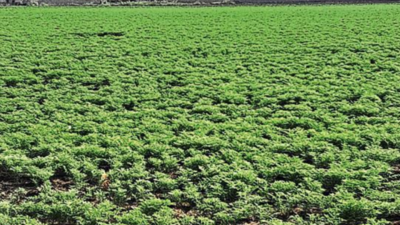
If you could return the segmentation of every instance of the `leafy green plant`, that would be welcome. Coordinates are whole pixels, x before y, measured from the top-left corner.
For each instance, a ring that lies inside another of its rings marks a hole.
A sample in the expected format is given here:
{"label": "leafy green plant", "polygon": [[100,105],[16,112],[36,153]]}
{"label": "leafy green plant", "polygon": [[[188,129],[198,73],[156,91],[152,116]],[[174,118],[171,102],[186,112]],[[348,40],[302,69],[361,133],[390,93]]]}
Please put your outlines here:
{"label": "leafy green plant", "polygon": [[398,56],[400,25],[400,7],[396,4],[342,5],[251,7],[148,7],[0,8],[0,224],[131,224],[144,225],[163,224],[202,225],[225,224],[395,224],[400,222],[400,120],[400,61]]}

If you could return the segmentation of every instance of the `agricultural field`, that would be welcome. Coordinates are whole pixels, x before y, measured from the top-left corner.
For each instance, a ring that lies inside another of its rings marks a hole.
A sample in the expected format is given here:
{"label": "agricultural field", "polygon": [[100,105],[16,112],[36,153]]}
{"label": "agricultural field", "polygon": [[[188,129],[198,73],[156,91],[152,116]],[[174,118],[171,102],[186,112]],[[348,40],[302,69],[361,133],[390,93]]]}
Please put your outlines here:
{"label": "agricultural field", "polygon": [[201,225],[234,224],[244,225],[279,224],[400,224],[400,5],[348,5],[249,7],[198,7],[108,8],[104,7],[46,8],[0,8],[0,225],[39,224]]}

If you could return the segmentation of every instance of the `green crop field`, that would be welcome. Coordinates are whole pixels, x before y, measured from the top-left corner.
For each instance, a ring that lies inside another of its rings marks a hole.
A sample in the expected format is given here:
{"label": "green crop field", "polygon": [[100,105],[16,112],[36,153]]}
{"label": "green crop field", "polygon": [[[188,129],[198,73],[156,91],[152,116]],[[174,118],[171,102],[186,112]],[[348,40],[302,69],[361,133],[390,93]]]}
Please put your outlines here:
{"label": "green crop field", "polygon": [[236,224],[240,225],[283,224],[400,224],[400,5],[359,5],[191,8],[187,7],[121,8],[91,7],[61,8],[0,8],[0,225],[56,224],[199,225]]}

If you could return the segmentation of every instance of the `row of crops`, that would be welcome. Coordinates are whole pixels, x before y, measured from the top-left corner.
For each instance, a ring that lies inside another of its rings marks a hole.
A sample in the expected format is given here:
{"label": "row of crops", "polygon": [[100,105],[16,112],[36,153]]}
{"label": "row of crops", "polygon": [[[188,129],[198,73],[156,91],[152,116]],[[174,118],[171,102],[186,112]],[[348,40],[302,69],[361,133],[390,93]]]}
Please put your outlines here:
{"label": "row of crops", "polygon": [[400,60],[399,56],[400,5],[349,5],[345,6],[310,6],[189,8],[0,8],[0,224],[158,224],[206,225],[217,224],[398,224],[400,220]]}

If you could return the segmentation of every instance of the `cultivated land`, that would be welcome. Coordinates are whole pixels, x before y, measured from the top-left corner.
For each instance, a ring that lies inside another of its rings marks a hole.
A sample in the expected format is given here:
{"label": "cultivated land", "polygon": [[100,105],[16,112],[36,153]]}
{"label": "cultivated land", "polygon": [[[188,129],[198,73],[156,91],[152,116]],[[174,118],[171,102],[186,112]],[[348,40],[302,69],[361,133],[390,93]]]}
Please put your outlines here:
{"label": "cultivated land", "polygon": [[2,8],[0,14],[0,224],[204,224],[398,224],[400,219],[400,57],[400,5],[337,6],[190,8]]}

